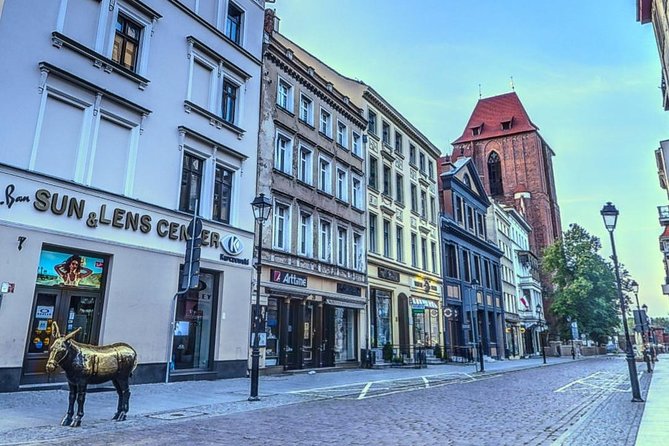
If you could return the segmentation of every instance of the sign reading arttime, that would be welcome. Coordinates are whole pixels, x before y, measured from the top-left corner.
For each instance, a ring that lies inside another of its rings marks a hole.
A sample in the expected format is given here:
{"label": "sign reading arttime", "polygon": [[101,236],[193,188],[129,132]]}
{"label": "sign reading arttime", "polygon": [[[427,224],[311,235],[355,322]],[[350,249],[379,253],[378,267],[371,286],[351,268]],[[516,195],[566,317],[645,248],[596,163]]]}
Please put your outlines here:
{"label": "sign reading arttime", "polygon": [[[4,175],[0,171],[0,219],[16,223],[48,228],[55,231],[86,235],[98,238],[157,249],[180,252],[182,247],[172,242],[189,240],[190,236],[187,231],[187,221],[181,222],[157,208],[156,212],[149,212],[95,195],[61,188],[54,187],[21,177],[9,177],[10,181],[3,183]],[[218,252],[212,251],[208,258],[244,265],[249,265],[250,252],[245,255],[245,244],[237,237],[209,229],[201,230],[202,246],[222,250]],[[36,213],[52,217],[47,221],[36,219]],[[149,239],[145,237],[152,234],[158,237]],[[84,230],[74,226],[78,222]]]}
{"label": "sign reading arttime", "polygon": [[270,280],[273,282],[302,287],[307,287],[307,276],[302,275],[279,270],[271,269],[270,272]]}

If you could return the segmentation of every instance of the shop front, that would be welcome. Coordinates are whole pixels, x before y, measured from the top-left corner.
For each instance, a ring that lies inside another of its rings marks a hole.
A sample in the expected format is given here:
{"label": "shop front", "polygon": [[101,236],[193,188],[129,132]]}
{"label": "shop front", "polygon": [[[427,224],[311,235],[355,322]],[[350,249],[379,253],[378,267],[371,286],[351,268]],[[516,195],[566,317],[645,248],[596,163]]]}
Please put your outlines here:
{"label": "shop front", "polygon": [[364,289],[360,285],[329,280],[320,276],[297,273],[278,268],[268,268],[267,281],[262,282],[265,293],[262,308],[264,332],[264,364],[266,368],[279,367],[285,370],[295,369],[329,367],[358,364],[361,345],[361,327],[364,327]]}
{"label": "shop front", "polygon": [[[79,342],[102,345],[125,341],[137,351],[139,364],[133,376],[133,383],[164,381],[169,367],[169,380],[242,376],[246,374],[250,306],[247,298],[239,299],[240,294],[250,296],[252,234],[228,228],[214,222],[204,221],[201,273],[198,287],[175,299],[185,248],[185,231],[189,217],[157,206],[151,206],[36,175],[32,179],[0,165],[0,188],[13,191],[13,205],[0,204],[0,244],[6,247],[4,264],[0,270],[0,281],[11,285],[0,301],[0,392],[53,384],[65,380],[61,370],[49,376],[44,371],[53,338],[52,325],[56,321],[63,335],[81,328],[75,339]],[[237,252],[226,252],[222,242],[234,236]],[[172,330],[172,358],[168,355]]]}

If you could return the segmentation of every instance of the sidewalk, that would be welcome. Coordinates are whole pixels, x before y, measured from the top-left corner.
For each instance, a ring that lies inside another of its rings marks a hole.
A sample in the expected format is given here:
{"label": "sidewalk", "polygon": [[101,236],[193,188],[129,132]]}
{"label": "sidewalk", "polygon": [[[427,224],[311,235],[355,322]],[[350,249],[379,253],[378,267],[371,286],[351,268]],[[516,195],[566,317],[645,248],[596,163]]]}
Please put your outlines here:
{"label": "sidewalk", "polygon": [[669,443],[669,437],[669,355],[663,354],[658,356],[659,361],[655,363],[655,368],[652,374],[652,378],[646,399],[645,406],[638,432],[636,442],[636,446],[646,446],[651,445],[655,446]]}
{"label": "sidewalk", "polygon": [[[314,399],[309,390],[369,383],[376,381],[405,380],[443,374],[475,374],[474,364],[463,365],[445,364],[419,369],[394,368],[386,369],[346,369],[334,372],[296,373],[260,377],[260,402],[248,402],[250,382],[248,378],[135,385],[131,386],[130,412],[127,421],[120,423],[111,421],[117,402],[117,395],[110,384],[109,391],[95,391],[87,394],[82,430],[106,431],[154,425],[161,422],[197,416],[220,415],[288,405],[303,402],[307,399]],[[51,439],[65,438],[73,433],[70,428],[60,427],[60,422],[67,409],[68,392],[64,390],[43,390],[0,394],[0,445]],[[485,374],[493,374],[544,366],[541,358],[485,362]],[[571,357],[547,357],[548,366],[572,362]]]}

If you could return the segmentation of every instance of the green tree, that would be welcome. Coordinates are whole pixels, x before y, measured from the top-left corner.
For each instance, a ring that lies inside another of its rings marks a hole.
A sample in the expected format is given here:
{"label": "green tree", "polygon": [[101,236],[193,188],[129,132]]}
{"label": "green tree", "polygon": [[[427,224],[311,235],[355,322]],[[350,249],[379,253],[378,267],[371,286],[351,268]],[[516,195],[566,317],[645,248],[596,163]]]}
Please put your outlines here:
{"label": "green tree", "polygon": [[601,244],[598,238],[589,234],[584,228],[573,223],[560,239],[545,250],[542,264],[544,271],[552,277],[555,289],[549,310],[558,318],[560,335],[570,339],[568,319],[577,320],[580,332],[588,334],[591,339],[601,343],[606,342],[608,336],[614,334],[616,329],[620,324],[616,282],[612,265],[599,255]]}

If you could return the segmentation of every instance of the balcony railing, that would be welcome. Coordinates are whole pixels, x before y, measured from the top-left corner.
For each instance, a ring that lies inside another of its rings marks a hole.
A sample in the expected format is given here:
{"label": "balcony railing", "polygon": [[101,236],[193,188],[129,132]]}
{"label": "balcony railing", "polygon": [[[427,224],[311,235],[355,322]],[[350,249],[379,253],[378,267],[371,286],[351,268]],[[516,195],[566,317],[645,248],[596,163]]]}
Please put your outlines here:
{"label": "balcony railing", "polygon": [[658,206],[658,211],[660,224],[665,225],[669,224],[669,206],[665,205],[663,206]]}

